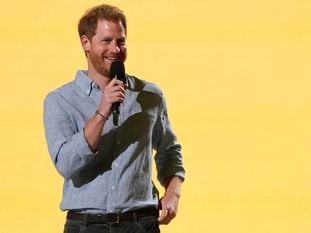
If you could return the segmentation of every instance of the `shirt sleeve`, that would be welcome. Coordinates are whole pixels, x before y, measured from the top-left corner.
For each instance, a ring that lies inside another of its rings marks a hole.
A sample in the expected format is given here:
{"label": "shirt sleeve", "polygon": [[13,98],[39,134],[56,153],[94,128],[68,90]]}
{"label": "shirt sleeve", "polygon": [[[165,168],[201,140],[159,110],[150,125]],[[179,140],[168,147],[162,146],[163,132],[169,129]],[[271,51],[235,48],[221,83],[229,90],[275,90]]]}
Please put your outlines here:
{"label": "shirt sleeve", "polygon": [[166,104],[163,94],[162,94],[162,103],[160,107],[158,116],[153,132],[153,148],[156,150],[155,159],[157,171],[157,177],[160,183],[164,185],[167,178],[171,176],[177,176],[184,180],[185,174],[185,170],[183,166],[181,151],[181,145],[177,143],[176,137],[171,128],[168,116]]}
{"label": "shirt sleeve", "polygon": [[44,102],[44,109],[43,116],[46,140],[51,158],[58,171],[63,177],[67,179],[69,178],[88,163],[96,155],[91,150],[85,138],[83,130],[81,131],[76,130],[75,124],[71,118],[69,110],[70,106],[61,96],[58,92],[51,92],[46,98]]}

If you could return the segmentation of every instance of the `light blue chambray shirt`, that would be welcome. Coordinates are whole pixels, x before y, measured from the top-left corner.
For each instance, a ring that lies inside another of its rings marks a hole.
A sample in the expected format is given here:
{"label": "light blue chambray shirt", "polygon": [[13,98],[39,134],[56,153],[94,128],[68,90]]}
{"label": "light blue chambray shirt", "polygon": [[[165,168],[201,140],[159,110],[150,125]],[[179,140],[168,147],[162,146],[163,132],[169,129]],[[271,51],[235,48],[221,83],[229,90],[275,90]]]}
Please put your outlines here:
{"label": "light blue chambray shirt", "polygon": [[83,129],[86,123],[94,114],[98,107],[102,93],[98,87],[87,75],[87,71],[78,71],[76,75],[75,80],[49,93],[44,102],[44,122],[46,138],[50,155],[57,170],[64,177],[63,196],[60,206],[61,210],[75,210],[98,213],[121,212],[152,206],[157,207],[158,203],[158,195],[151,178],[152,174],[152,150],[156,151],[154,158],[156,163],[158,181],[163,184],[167,177],[174,175],[184,178],[185,173],[182,162],[181,151],[181,146],[176,142],[176,138],[170,126],[164,97],[160,89],[155,85],[139,79],[133,76],[126,75],[128,87],[125,94],[125,101],[120,106],[119,126],[115,127],[112,122],[112,116],[106,121],[96,153],[92,153],[84,136]]}

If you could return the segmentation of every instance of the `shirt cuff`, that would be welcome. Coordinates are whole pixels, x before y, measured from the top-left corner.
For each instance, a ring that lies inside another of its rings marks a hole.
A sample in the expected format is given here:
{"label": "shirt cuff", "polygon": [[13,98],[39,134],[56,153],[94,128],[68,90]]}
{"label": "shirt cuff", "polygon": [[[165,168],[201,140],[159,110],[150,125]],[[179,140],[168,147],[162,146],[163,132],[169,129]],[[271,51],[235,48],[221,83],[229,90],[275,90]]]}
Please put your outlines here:
{"label": "shirt cuff", "polygon": [[76,144],[75,152],[81,156],[81,157],[84,161],[88,161],[92,159],[94,154],[88,144],[84,135],[83,129],[82,131],[81,131],[75,135],[74,136],[77,143]]}

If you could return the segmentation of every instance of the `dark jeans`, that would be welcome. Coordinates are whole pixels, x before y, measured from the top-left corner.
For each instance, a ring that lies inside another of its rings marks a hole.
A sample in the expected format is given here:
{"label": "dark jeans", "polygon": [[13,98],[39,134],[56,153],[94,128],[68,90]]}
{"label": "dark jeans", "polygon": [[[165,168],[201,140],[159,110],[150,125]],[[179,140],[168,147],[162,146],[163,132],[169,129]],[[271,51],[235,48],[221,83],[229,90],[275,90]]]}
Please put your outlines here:
{"label": "dark jeans", "polygon": [[160,233],[159,225],[156,216],[150,216],[148,217],[143,217],[137,220],[136,222],[132,221],[125,221],[118,223],[106,223],[100,224],[96,223],[86,223],[82,221],[67,219],[64,229],[64,233]]}

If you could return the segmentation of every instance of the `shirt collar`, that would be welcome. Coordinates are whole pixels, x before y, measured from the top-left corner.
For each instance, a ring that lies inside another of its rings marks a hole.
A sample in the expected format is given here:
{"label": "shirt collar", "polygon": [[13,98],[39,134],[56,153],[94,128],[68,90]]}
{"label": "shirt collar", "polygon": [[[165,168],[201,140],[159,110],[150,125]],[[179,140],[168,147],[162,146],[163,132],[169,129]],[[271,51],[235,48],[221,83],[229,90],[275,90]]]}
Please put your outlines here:
{"label": "shirt collar", "polygon": [[93,81],[88,77],[87,72],[86,70],[78,70],[76,74],[75,81],[75,82],[81,89],[83,91],[89,96],[90,96],[93,90],[99,90],[99,86]]}

